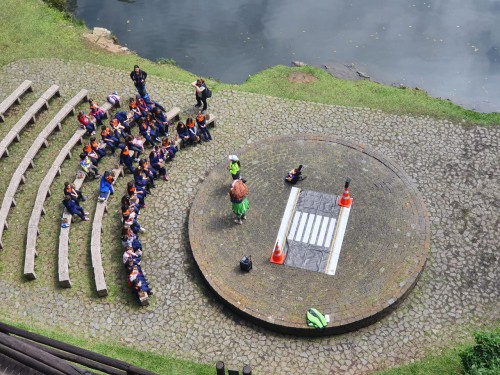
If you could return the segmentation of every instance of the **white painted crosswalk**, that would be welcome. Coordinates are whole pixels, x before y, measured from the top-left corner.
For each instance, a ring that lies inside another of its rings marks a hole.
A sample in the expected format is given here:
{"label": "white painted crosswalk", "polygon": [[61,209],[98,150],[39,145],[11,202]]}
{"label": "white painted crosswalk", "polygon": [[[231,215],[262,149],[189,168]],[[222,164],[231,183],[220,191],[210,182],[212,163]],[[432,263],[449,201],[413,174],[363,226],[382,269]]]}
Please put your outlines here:
{"label": "white painted crosswalk", "polygon": [[291,227],[287,239],[319,246],[329,248],[331,245],[335,228],[336,220],[335,218],[296,211],[293,218]]}

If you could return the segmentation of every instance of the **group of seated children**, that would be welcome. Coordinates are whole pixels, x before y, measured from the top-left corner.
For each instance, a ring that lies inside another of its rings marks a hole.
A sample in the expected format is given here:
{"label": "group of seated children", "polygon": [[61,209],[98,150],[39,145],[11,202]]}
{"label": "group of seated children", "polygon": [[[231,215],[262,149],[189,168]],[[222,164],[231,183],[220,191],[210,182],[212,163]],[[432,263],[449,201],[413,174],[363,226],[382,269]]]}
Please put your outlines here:
{"label": "group of seated children", "polygon": [[146,185],[141,186],[136,184],[135,180],[127,183],[127,194],[123,196],[121,200],[122,218],[123,225],[121,232],[121,239],[124,251],[122,260],[126,270],[128,284],[131,288],[133,293],[141,300],[146,297],[154,294],[141,267],[141,262],[143,251],[142,245],[139,239],[139,234],[146,230],[138,223],[138,218],[141,209],[146,207],[145,202],[146,195],[150,194],[149,190]]}
{"label": "group of seated children", "polygon": [[[109,195],[114,193],[114,173],[110,171],[101,176],[98,169],[99,163],[107,153],[108,148],[113,156],[118,148],[120,153],[120,164],[126,167],[133,175],[134,180],[127,184],[127,194],[121,199],[123,224],[121,238],[124,249],[123,262],[127,272],[127,279],[132,291],[140,298],[154,294],[141,268],[142,246],[139,240],[139,234],[145,231],[137,220],[141,209],[146,207],[145,198],[152,193],[150,189],[156,187],[155,180],[161,178],[168,182],[168,174],[164,164],[174,158],[177,150],[169,135],[170,124],[164,113],[165,109],[158,103],[153,101],[146,92],[144,96],[139,95],[129,100],[129,111],[118,111],[107,125],[103,124],[106,114],[92,99],[88,100],[90,108],[88,115],[83,111],[79,112],[78,119],[81,128],[85,128],[89,138],[80,155],[80,168],[89,176],[96,178],[101,177],[99,200],[106,200]],[[184,144],[201,143],[201,136],[207,142],[213,139],[207,128],[207,117],[200,110],[195,119],[188,118],[185,123],[178,121],[177,134]],[[77,214],[84,220],[88,220],[87,214],[78,203],[86,199],[69,182],[65,187],[65,195],[64,206],[73,214]],[[97,125],[101,128],[101,142],[96,141]],[[132,134],[132,127],[135,123],[138,128],[138,134]],[[145,145],[149,145],[151,149],[148,155],[145,154]]]}
{"label": "group of seated children", "polygon": [[[79,115],[80,126],[85,127],[90,137],[88,142],[84,145],[83,152],[80,156],[82,170],[88,175],[99,178],[98,165],[100,161],[107,153],[108,148],[113,156],[116,148],[120,149],[120,164],[126,166],[133,174],[138,167],[134,166],[134,162],[138,162],[140,167],[145,174],[153,180],[160,177],[167,182],[168,178],[165,163],[175,157],[176,149],[169,138],[169,122],[163,113],[164,109],[161,105],[153,101],[148,96],[144,98],[139,96],[135,99],[130,99],[130,112],[120,111],[116,113],[110,121],[110,125],[101,125],[101,141],[97,142],[95,135],[95,124],[103,121],[104,113],[93,100],[89,101],[92,115],[87,115],[82,111]],[[141,155],[145,152],[144,144],[152,145],[152,149],[147,157],[141,159]],[[133,123],[138,125],[138,134],[134,136],[131,127]]]}
{"label": "group of seated children", "polygon": [[197,144],[202,142],[201,135],[203,135],[204,140],[208,142],[212,140],[212,137],[208,129],[207,124],[207,119],[206,115],[199,111],[194,121],[191,117],[187,118],[185,123],[179,121],[176,128],[177,135],[181,140],[184,145],[190,145]]}

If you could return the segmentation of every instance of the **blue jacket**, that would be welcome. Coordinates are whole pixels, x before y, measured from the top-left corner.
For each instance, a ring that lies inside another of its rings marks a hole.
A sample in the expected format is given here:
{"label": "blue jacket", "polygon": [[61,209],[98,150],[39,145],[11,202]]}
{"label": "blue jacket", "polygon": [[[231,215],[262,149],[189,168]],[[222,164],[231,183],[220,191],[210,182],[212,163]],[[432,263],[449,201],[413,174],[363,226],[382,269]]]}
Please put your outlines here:
{"label": "blue jacket", "polygon": [[102,179],[101,177],[100,186],[100,193],[106,193],[104,194],[110,193],[114,193],[114,189],[111,183],[106,180],[103,175]]}

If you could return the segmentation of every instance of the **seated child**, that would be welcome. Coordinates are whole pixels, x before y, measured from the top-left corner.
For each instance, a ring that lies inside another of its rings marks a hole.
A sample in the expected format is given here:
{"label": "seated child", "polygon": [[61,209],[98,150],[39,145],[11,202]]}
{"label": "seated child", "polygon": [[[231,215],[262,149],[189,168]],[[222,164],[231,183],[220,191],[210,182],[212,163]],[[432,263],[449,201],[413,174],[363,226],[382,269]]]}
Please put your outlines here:
{"label": "seated child", "polygon": [[169,132],[169,126],[170,124],[163,112],[158,108],[157,107],[153,109],[152,114],[155,121],[156,127],[158,128],[160,137],[161,136],[168,136]]}
{"label": "seated child", "polygon": [[114,194],[114,190],[113,186],[114,182],[114,172],[112,171],[106,171],[101,179],[100,184],[100,192],[98,200],[102,202],[106,200],[107,199],[109,195],[113,195]]}
{"label": "seated child", "polygon": [[98,125],[102,125],[102,119],[106,118],[106,113],[98,106],[97,102],[91,99],[89,99],[90,113],[95,119]]}
{"label": "seated child", "polygon": [[78,114],[77,118],[79,122],[81,128],[85,128],[87,130],[87,134],[90,135],[94,135],[95,133],[95,119],[91,116],[87,115],[82,111],[81,110]]}
{"label": "seated child", "polygon": [[206,141],[211,141],[212,139],[210,132],[208,130],[206,123],[206,118],[202,111],[199,111],[196,120],[197,125],[204,137],[205,142]]}
{"label": "seated child", "polygon": [[194,142],[201,143],[201,138],[198,129],[196,128],[195,121],[191,118],[187,118],[186,121],[186,126],[189,132],[189,135],[191,144],[196,143]]}
{"label": "seated child", "polygon": [[121,151],[120,156],[120,165],[124,165],[133,173],[135,169],[133,165],[133,160],[131,156],[130,157],[130,152],[128,146],[125,145]]}
{"label": "seated child", "polygon": [[82,190],[77,190],[74,184],[68,183],[70,182],[65,182],[64,185],[64,195],[70,197],[70,199],[74,200],[78,203],[80,201],[86,201],[86,198],[81,191]]}
{"label": "seated child", "polygon": [[177,151],[176,147],[173,145],[169,138],[164,138],[162,141],[162,147],[161,151],[163,155],[163,160],[168,161],[173,160]]}
{"label": "seated child", "polygon": [[80,166],[82,170],[86,173],[86,175],[93,177],[94,179],[100,177],[100,175],[98,169],[92,162],[90,158],[87,154],[81,152],[80,157]]}
{"label": "seated child", "polygon": [[93,151],[99,156],[99,160],[106,155],[105,144],[104,145],[101,141],[100,143],[97,142],[95,137],[90,137],[90,145]]}
{"label": "seated child", "polygon": [[155,148],[150,152],[149,157],[149,161],[152,168],[161,176],[164,181],[168,181],[167,170],[166,171],[164,160],[161,155],[161,152],[156,150],[156,148]]}
{"label": "seated child", "polygon": [[298,181],[303,179],[301,175],[301,173],[303,166],[301,165],[298,166],[300,167],[290,170],[285,178],[285,181],[291,184],[296,184]]}
{"label": "seated child", "polygon": [[65,195],[63,202],[64,206],[71,215],[78,215],[82,220],[83,221],[87,221],[90,219],[85,215],[88,215],[88,212],[85,212],[83,208],[77,202],[73,200],[67,195]]}
{"label": "seated child", "polygon": [[130,98],[129,101],[129,108],[132,114],[135,121],[141,117],[142,117],[142,114],[138,106],[138,105],[137,101],[133,98]]}
{"label": "seated child", "polygon": [[118,138],[116,138],[109,128],[107,126],[103,125],[101,128],[101,133],[102,141],[106,143],[106,145],[110,148],[112,156],[113,154],[114,156],[116,146],[117,148],[120,142]]}

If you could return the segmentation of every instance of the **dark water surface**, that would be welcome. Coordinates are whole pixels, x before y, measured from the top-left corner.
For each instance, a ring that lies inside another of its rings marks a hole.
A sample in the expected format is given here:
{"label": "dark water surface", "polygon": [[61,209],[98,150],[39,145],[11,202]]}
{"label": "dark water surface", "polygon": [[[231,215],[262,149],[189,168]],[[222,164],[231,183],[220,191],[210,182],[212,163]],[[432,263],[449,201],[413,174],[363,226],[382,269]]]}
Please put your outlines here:
{"label": "dark water surface", "polygon": [[239,0],[77,0],[75,14],[90,27],[98,26],[110,29],[120,42],[144,57],[154,60],[161,58],[172,58],[183,68],[201,76],[215,78],[228,83],[239,83],[264,68],[297,60],[318,66],[354,62],[376,81],[422,87],[435,97],[447,98],[468,108],[488,112],[500,110],[500,0],[310,0]]}

